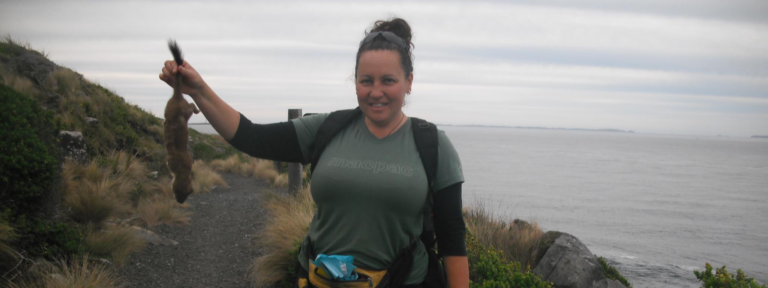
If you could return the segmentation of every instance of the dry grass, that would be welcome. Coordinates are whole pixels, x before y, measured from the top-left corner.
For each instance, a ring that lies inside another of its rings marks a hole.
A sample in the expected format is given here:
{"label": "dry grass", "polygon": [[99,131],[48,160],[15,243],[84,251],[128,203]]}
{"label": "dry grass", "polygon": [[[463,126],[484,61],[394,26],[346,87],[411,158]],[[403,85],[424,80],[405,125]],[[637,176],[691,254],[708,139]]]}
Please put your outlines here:
{"label": "dry grass", "polygon": [[85,238],[85,247],[87,252],[91,255],[110,259],[115,266],[120,267],[131,253],[142,250],[146,245],[145,241],[135,234],[134,230],[124,227],[114,227],[103,231],[92,231],[87,234]]}
{"label": "dry grass", "polygon": [[75,91],[82,90],[82,84],[83,80],[82,76],[69,69],[61,67],[58,67],[53,73],[53,78],[55,79],[58,92],[65,95],[71,95]]}
{"label": "dry grass", "polygon": [[245,176],[249,176],[266,181],[275,187],[280,187],[284,188],[288,186],[288,176],[284,174],[279,174],[274,168],[274,162],[272,161],[248,157],[242,157],[237,155],[233,155],[226,159],[213,160],[210,165],[215,171],[226,173],[233,173]]}
{"label": "dry grass", "polygon": [[0,80],[3,82],[0,82],[4,84],[23,94],[30,96],[36,95],[38,93],[33,82],[29,79],[25,77],[21,77],[17,75],[7,72],[7,69],[5,69],[4,64],[0,63]]}
{"label": "dry grass", "polygon": [[192,170],[192,175],[193,180],[192,184],[194,193],[206,193],[210,192],[212,188],[216,186],[220,186],[227,187],[227,183],[223,180],[221,176],[212,169],[206,165],[203,161],[198,160],[193,163]]}
{"label": "dry grass", "polygon": [[83,224],[91,224],[99,226],[106,220],[120,209],[120,203],[113,193],[117,184],[110,179],[105,179],[97,183],[88,182],[84,183],[76,189],[68,191],[64,198],[64,205],[68,207],[70,217],[77,222]]}
{"label": "dry grass", "polygon": [[137,216],[140,223],[147,227],[150,227],[162,224],[179,225],[185,225],[189,223],[191,213],[186,210],[184,205],[178,204],[173,198],[158,197],[152,199],[146,200],[140,203],[137,210]]}
{"label": "dry grass", "polygon": [[289,269],[297,260],[289,257],[306,235],[308,230],[309,224],[315,212],[314,202],[311,197],[309,186],[293,196],[279,194],[269,191],[264,195],[264,206],[269,215],[266,221],[264,228],[255,240],[263,247],[263,255],[255,260],[251,268],[252,278],[256,287],[269,287],[286,278]]}
{"label": "dry grass", "polygon": [[[0,272],[3,274],[12,269],[14,265],[19,262],[19,254],[8,244],[16,238],[13,228],[4,222],[0,222]],[[0,284],[4,283],[0,279]]]}
{"label": "dry grass", "polygon": [[233,155],[228,158],[223,160],[219,159],[211,161],[210,166],[216,171],[226,173],[232,173],[247,176],[251,175],[253,172],[250,158],[245,158],[242,160],[238,155]]}
{"label": "dry grass", "polygon": [[[80,223],[94,224],[98,227],[104,222],[112,217],[124,217],[128,218],[134,216],[145,226],[153,226],[161,224],[187,224],[190,219],[190,213],[185,210],[187,206],[176,203],[169,178],[154,180],[148,178],[149,170],[144,162],[130,154],[120,151],[101,157],[97,157],[87,164],[83,165],[68,160],[64,163],[62,175],[64,192],[64,204],[70,212],[72,219]],[[198,191],[205,191],[213,185],[226,185],[219,176],[198,163],[198,172],[201,176],[195,184],[199,186]]]}
{"label": "dry grass", "polygon": [[533,266],[537,248],[543,233],[535,220],[530,223],[516,219],[510,222],[500,220],[492,216],[493,214],[481,205],[464,210],[464,216],[467,228],[481,244],[494,247],[502,251],[507,259],[516,261],[521,263],[523,267]]}
{"label": "dry grass", "polygon": [[147,131],[154,135],[155,136],[159,137],[163,137],[164,135],[164,129],[162,126],[158,125],[151,125],[147,127]]}
{"label": "dry grass", "polygon": [[111,288],[124,287],[119,282],[115,274],[106,266],[92,262],[87,255],[83,257],[72,261],[59,261],[58,265],[54,266],[48,271],[44,271],[45,276],[40,279],[28,280],[10,284],[10,288]]}
{"label": "dry grass", "polygon": [[274,178],[273,178],[270,184],[275,187],[279,187],[286,188],[288,187],[289,181],[288,174],[279,174]]}
{"label": "dry grass", "polygon": [[179,225],[185,225],[189,223],[191,213],[187,211],[188,205],[176,203],[172,188],[172,179],[164,177],[147,185],[148,195],[146,199],[142,200],[138,206],[136,213],[137,218],[140,224],[146,227],[150,227],[162,224]]}

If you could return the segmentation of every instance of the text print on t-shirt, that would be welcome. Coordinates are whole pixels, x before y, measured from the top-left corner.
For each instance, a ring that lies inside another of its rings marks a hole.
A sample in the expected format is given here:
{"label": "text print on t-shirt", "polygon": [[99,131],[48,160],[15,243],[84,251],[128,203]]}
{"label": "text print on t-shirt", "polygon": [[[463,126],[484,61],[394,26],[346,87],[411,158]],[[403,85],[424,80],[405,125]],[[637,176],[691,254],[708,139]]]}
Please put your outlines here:
{"label": "text print on t-shirt", "polygon": [[403,175],[404,176],[409,177],[413,175],[413,168],[409,166],[402,166],[395,164],[390,164],[383,162],[378,162],[367,160],[364,161],[353,159],[333,158],[328,162],[328,166],[331,166],[345,168],[351,168],[368,170],[372,170],[373,173],[386,172]]}

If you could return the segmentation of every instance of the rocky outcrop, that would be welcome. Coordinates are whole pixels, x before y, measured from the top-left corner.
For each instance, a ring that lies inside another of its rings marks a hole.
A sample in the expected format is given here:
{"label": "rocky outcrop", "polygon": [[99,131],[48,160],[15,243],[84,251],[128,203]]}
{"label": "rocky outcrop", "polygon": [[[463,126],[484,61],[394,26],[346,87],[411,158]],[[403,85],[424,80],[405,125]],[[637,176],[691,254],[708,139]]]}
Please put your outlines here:
{"label": "rocky outcrop", "polygon": [[60,145],[64,152],[64,156],[78,162],[83,163],[87,161],[88,155],[87,157],[86,145],[84,141],[83,136],[81,132],[73,131],[60,131],[59,134]]}
{"label": "rocky outcrop", "polygon": [[562,288],[616,287],[625,287],[617,282],[619,286],[615,286],[616,283],[607,280],[602,268],[597,259],[582,242],[570,234],[558,232],[548,232],[543,239],[554,239],[548,247],[544,247],[543,255],[533,270],[534,273],[540,275],[542,279],[553,283],[555,287]]}

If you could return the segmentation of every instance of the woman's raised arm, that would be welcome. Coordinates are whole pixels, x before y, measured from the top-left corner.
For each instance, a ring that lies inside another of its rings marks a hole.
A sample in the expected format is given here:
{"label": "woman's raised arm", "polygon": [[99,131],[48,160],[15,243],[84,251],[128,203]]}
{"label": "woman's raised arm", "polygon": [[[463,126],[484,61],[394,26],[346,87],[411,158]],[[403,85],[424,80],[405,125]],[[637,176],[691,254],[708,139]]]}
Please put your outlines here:
{"label": "woman's raised arm", "polygon": [[182,93],[190,96],[194,100],[196,104],[208,121],[213,127],[224,139],[228,141],[232,139],[237,131],[240,119],[240,114],[220,98],[205,82],[200,75],[188,62],[184,61],[183,65],[179,66],[173,61],[165,61],[165,63],[159,78],[170,86],[174,87],[175,77],[172,76],[180,72],[183,78],[181,87]]}

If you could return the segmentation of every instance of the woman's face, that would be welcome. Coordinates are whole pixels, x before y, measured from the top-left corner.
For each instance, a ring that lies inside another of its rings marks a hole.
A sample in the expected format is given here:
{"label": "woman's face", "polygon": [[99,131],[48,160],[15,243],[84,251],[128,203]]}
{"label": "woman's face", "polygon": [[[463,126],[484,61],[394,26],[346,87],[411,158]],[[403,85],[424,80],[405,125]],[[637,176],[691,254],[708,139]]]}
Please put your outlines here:
{"label": "woman's face", "polygon": [[400,56],[397,51],[385,50],[371,50],[362,53],[359,60],[356,78],[356,91],[358,103],[364,115],[369,121],[378,126],[385,126],[400,119],[406,93],[410,91],[413,78],[412,74],[406,79],[400,63]]}

